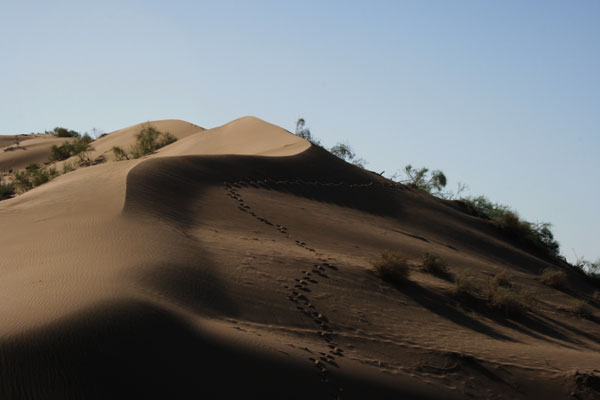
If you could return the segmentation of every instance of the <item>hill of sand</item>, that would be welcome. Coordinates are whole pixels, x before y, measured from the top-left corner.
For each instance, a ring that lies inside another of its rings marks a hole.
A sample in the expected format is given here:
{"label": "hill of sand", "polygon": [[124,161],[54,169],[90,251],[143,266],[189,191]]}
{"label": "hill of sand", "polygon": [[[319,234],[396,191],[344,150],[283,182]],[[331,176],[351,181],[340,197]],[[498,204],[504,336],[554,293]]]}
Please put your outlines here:
{"label": "hill of sand", "polygon": [[59,146],[65,142],[72,141],[72,138],[61,138],[46,134],[34,134],[32,135],[18,135],[19,139],[19,144],[15,144],[15,136],[0,136],[0,171],[16,170],[24,168],[33,163],[40,164],[47,162],[51,147],[55,145]]}
{"label": "hill of sand", "polygon": [[[0,399],[214,398],[343,399],[387,398],[430,399],[473,398],[598,398],[600,391],[600,312],[592,297],[593,289],[583,276],[568,270],[568,289],[557,290],[539,283],[539,271],[549,266],[565,268],[504,236],[487,221],[463,213],[458,205],[416,191],[349,164],[278,127],[248,116],[209,131],[181,121],[154,121],[160,128],[181,136],[179,141],[139,160],[103,163],[68,173],[17,197],[0,202]],[[485,302],[461,303],[452,294],[452,278],[423,273],[417,263],[425,251],[445,258],[453,275],[466,274],[483,295],[491,277],[505,270],[514,286],[529,290],[537,301],[523,316],[510,317],[486,307]],[[396,288],[371,273],[371,260],[389,248],[399,251],[412,262],[410,283]],[[108,154],[113,145],[130,145],[139,125],[109,134],[93,143],[98,154]],[[592,314],[584,319],[569,310],[580,299],[590,300]]]}

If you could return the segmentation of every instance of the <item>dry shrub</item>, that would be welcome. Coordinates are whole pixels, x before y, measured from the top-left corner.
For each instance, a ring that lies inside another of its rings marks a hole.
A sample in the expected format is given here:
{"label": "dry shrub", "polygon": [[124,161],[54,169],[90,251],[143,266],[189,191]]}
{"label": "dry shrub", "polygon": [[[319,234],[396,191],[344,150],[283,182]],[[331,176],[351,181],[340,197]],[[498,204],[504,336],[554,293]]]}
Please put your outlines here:
{"label": "dry shrub", "polygon": [[501,311],[510,316],[517,316],[521,315],[532,306],[534,301],[532,293],[513,289],[511,284],[509,287],[500,283],[507,283],[502,279],[497,279],[499,275],[489,281],[488,296],[488,300],[491,307]]}
{"label": "dry shrub", "polygon": [[406,259],[398,252],[383,252],[373,263],[373,270],[375,274],[385,281],[395,285],[400,285],[404,283],[408,280],[409,272],[409,266]]}
{"label": "dry shrub", "polygon": [[462,301],[471,301],[475,299],[476,295],[476,289],[470,277],[464,274],[461,274],[455,277],[454,286],[452,290],[453,295],[458,299]]}
{"label": "dry shrub", "polygon": [[544,284],[557,289],[567,289],[567,277],[565,272],[563,271],[551,268],[546,268],[542,273],[540,277],[540,281]]}
{"label": "dry shrub", "polygon": [[510,282],[510,278],[508,274],[506,271],[502,271],[494,276],[493,281],[492,283],[496,286],[501,287],[510,288],[512,287],[512,283]]}
{"label": "dry shrub", "polygon": [[435,275],[443,275],[448,274],[448,268],[446,262],[440,257],[430,253],[426,252],[422,258],[421,268],[425,271],[431,273]]}
{"label": "dry shrub", "polygon": [[590,307],[586,301],[582,300],[578,300],[571,308],[571,311],[576,315],[583,318],[590,318],[592,315],[592,311]]}

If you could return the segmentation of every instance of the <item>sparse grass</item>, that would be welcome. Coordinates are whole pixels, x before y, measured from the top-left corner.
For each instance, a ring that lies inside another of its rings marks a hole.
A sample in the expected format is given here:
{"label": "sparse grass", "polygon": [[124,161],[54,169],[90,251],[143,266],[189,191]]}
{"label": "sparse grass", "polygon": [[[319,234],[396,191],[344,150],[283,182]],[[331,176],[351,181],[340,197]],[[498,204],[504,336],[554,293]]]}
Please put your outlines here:
{"label": "sparse grass", "polygon": [[62,173],[65,174],[69,172],[73,171],[76,169],[77,165],[76,161],[65,161],[65,163],[63,165],[63,169]]}
{"label": "sparse grass", "polygon": [[468,302],[473,301],[476,297],[477,292],[475,287],[470,277],[464,274],[460,274],[455,277],[454,286],[452,290],[452,294],[460,301]]}
{"label": "sparse grass", "polygon": [[578,300],[571,308],[570,310],[576,315],[583,318],[589,318],[592,316],[592,312],[591,308],[588,303],[584,300]]}
{"label": "sparse grass", "polygon": [[402,285],[408,281],[409,273],[409,266],[406,259],[398,252],[383,252],[373,263],[373,270],[376,275],[386,282],[396,285]]}
{"label": "sparse grass", "polygon": [[567,277],[565,272],[563,271],[552,268],[546,268],[542,273],[540,277],[540,281],[544,284],[551,287],[562,290],[567,288],[568,284],[567,283]]}
{"label": "sparse grass", "polygon": [[423,254],[421,266],[422,270],[430,273],[436,275],[448,275],[448,267],[446,262],[440,257],[427,252]]}
{"label": "sparse grass", "polygon": [[125,150],[122,148],[118,146],[113,146],[112,150],[116,161],[128,160],[129,158]]}

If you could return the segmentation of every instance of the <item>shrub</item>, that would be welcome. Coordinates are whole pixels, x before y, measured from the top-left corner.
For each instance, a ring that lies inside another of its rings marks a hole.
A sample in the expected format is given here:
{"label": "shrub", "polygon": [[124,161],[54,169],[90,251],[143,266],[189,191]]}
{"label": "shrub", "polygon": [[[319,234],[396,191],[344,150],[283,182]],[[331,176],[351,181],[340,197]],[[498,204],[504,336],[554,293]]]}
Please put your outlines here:
{"label": "shrub", "polygon": [[49,157],[49,161],[51,162],[64,160],[68,159],[71,155],[71,145],[67,142],[64,143],[64,144],[60,146],[54,145],[51,147],[51,151]]}
{"label": "shrub", "polygon": [[357,157],[350,146],[350,145],[343,143],[338,143],[329,150],[331,153],[339,158],[359,167],[364,169],[366,161],[364,159]]}
{"label": "shrub", "polygon": [[458,299],[462,301],[471,301],[475,299],[476,295],[476,289],[470,278],[464,274],[459,274],[455,279],[454,286],[452,290],[453,295]]}
{"label": "shrub", "polygon": [[559,257],[560,245],[555,239],[551,230],[552,224],[541,222],[533,223],[522,220],[517,213],[506,206],[497,203],[493,203],[484,196],[468,197],[461,199],[467,210],[470,214],[481,218],[493,220],[497,222],[497,227],[518,240],[529,245],[536,247],[554,257]]}
{"label": "shrub", "polygon": [[439,195],[447,183],[447,179],[444,173],[440,170],[436,170],[432,171],[429,177],[429,168],[414,169],[410,164],[406,166],[404,171],[405,179],[400,181],[400,182],[418,190],[435,195]]}
{"label": "shrub", "polygon": [[42,167],[37,164],[31,164],[23,171],[19,171],[14,174],[14,185],[23,192],[27,191],[42,184],[47,182],[58,175],[56,168],[52,167],[48,168]]}
{"label": "shrub", "polygon": [[448,268],[446,262],[440,257],[427,252],[423,254],[422,260],[421,267],[424,271],[431,273],[435,275],[443,275],[448,274]]}
{"label": "shrub", "polygon": [[[533,296],[529,293],[513,289],[509,282],[503,278],[497,279],[499,275],[489,281],[488,294],[488,300],[491,307],[503,312],[507,315],[512,316],[517,316],[522,314],[533,304]],[[506,286],[507,282],[510,286]]]}
{"label": "shrub", "polygon": [[81,160],[88,158],[89,160],[89,152],[95,150],[90,144],[92,140],[90,136],[86,134],[82,137],[79,137],[72,142],[65,142],[60,146],[52,145],[51,152],[49,158],[50,162],[65,160],[72,156],[79,155]]}
{"label": "shrub", "polygon": [[51,131],[46,131],[46,133],[54,135],[58,137],[75,137],[77,138],[81,136],[79,133],[73,130],[69,130],[65,128],[60,127],[56,127]]}
{"label": "shrub", "polygon": [[546,268],[542,273],[540,277],[540,281],[546,285],[558,289],[567,289],[567,277],[565,272],[563,271],[551,268]]}
{"label": "shrub", "polygon": [[177,138],[169,132],[162,133],[157,129],[150,125],[144,125],[136,136],[137,141],[135,145],[132,146],[130,152],[133,158],[138,158],[151,153],[160,148],[177,141]]}
{"label": "shrub", "polygon": [[489,296],[490,306],[503,312],[507,315],[514,316],[521,315],[525,311],[526,307],[520,294],[509,289],[501,287],[499,287],[492,293]]}
{"label": "shrub", "polygon": [[395,285],[400,285],[404,283],[408,280],[409,272],[409,267],[406,259],[402,257],[400,253],[396,252],[386,252],[381,254],[373,264],[373,270],[375,274],[385,281]]}
{"label": "shrub", "polygon": [[510,288],[512,287],[512,284],[508,275],[505,271],[502,271],[494,276],[492,283],[493,285],[501,287]]}
{"label": "shrub", "polygon": [[76,168],[76,164],[75,162],[65,161],[65,163],[63,163],[63,169],[62,173],[65,174],[69,172],[74,171]]}
{"label": "shrub", "polygon": [[590,307],[586,301],[582,300],[578,300],[571,308],[571,311],[576,315],[580,317],[586,318],[590,318],[592,315],[592,311]]}
{"label": "shrub", "polygon": [[129,158],[127,154],[124,149],[118,146],[113,146],[112,150],[116,161],[128,160]]}
{"label": "shrub", "polygon": [[8,183],[4,183],[0,182],[0,200],[4,200],[12,197],[15,193],[15,188],[13,183],[12,182]]}
{"label": "shrub", "polygon": [[158,147],[159,148],[166,146],[175,142],[179,139],[175,136],[169,132],[164,132],[161,139],[159,142]]}

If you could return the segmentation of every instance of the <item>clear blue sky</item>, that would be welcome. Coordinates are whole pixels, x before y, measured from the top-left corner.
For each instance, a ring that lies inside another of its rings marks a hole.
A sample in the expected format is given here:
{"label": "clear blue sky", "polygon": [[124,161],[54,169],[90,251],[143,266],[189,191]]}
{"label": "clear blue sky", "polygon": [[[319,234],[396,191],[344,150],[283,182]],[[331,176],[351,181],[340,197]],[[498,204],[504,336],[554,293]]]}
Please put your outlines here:
{"label": "clear blue sky", "polygon": [[572,261],[573,251],[592,260],[600,256],[600,2],[596,1],[313,1],[2,1],[0,9],[0,134],[26,133],[61,126],[84,131],[96,127],[107,132],[147,120],[179,118],[210,128],[244,115],[254,115],[293,131],[296,118],[304,117],[312,131],[327,146],[346,140],[368,163],[367,168],[390,174],[408,164],[445,170],[452,188],[459,181],[469,184],[471,195],[484,194],[493,200],[513,206],[526,219],[552,222],[564,254]]}

